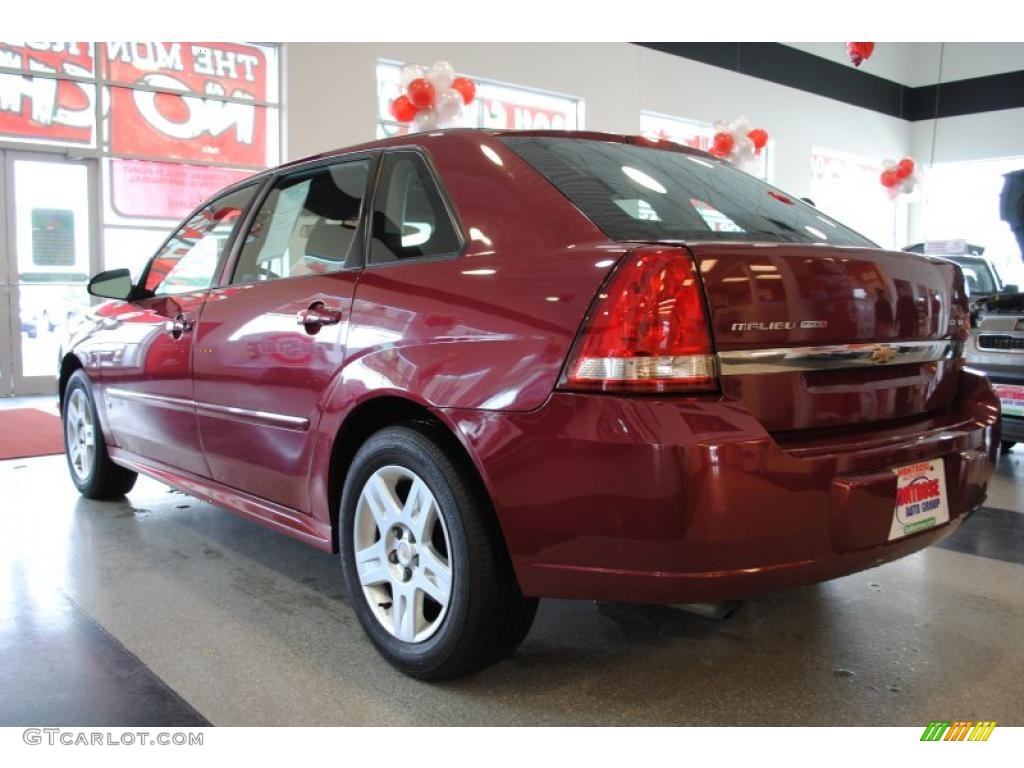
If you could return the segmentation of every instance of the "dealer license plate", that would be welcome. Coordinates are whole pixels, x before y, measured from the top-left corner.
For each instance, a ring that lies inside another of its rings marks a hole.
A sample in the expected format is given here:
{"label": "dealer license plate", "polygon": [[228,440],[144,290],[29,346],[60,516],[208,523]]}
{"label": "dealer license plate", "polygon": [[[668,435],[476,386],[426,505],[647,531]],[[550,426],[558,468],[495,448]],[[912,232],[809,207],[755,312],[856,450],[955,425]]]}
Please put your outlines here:
{"label": "dealer license plate", "polygon": [[1001,410],[1003,414],[1011,416],[1019,416],[1024,417],[1024,386],[994,383],[993,386],[1001,402]]}
{"label": "dealer license plate", "polygon": [[890,541],[943,524],[949,520],[944,463],[942,459],[934,459],[892,469],[897,478],[895,506],[889,537]]}

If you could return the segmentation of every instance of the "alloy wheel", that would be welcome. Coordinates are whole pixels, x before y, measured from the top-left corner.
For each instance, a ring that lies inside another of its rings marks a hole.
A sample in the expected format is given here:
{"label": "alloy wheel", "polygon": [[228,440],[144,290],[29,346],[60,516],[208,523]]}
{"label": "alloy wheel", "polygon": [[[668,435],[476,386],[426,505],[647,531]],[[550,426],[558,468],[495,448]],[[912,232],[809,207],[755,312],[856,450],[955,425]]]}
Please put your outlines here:
{"label": "alloy wheel", "polygon": [[405,467],[389,465],[377,469],[365,482],[357,502],[354,518],[354,557],[359,580],[366,600],[378,622],[394,637],[403,642],[418,643],[428,639],[441,627],[451,599],[453,579],[451,541],[437,500],[421,477]]}
{"label": "alloy wheel", "polygon": [[65,420],[66,442],[70,465],[77,479],[81,482],[85,482],[92,471],[96,448],[95,429],[92,411],[86,395],[82,389],[74,388],[68,400]]}

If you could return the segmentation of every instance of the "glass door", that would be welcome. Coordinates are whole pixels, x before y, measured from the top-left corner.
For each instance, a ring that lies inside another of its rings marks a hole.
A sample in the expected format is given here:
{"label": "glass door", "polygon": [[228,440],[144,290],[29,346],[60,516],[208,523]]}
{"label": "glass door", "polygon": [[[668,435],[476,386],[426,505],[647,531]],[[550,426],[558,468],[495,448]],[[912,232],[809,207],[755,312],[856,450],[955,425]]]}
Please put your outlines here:
{"label": "glass door", "polygon": [[0,339],[0,393],[21,395],[55,393],[58,362],[69,329],[91,303],[84,287],[98,266],[94,163],[86,160],[72,160],[62,156],[3,151],[2,236],[0,243],[0,308],[10,320],[4,339]]}

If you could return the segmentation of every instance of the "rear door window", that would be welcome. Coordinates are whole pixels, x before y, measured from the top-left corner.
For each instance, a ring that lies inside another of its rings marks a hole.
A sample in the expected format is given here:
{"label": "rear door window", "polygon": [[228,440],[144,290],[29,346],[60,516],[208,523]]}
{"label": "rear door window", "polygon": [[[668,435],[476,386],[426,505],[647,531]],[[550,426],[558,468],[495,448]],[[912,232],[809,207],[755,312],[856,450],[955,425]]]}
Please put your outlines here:
{"label": "rear door window", "polygon": [[808,205],[721,161],[684,152],[612,142],[556,137],[505,136],[500,139],[542,174],[613,240],[745,241],[752,242],[822,243],[875,248],[876,244]]}

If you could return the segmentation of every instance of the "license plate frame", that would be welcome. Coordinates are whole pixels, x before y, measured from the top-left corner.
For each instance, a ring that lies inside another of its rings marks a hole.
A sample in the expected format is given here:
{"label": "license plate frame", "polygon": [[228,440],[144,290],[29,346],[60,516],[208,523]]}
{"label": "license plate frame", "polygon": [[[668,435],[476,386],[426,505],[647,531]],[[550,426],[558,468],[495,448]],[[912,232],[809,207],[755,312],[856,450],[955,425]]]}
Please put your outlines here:
{"label": "license plate frame", "polygon": [[1011,384],[993,383],[993,387],[1000,401],[1001,412],[1005,415],[1019,417],[1024,417],[1024,386]]}
{"label": "license plate frame", "polygon": [[940,458],[917,462],[892,468],[897,480],[893,514],[888,540],[893,541],[919,532],[937,527],[950,521],[946,479],[945,462]]}

